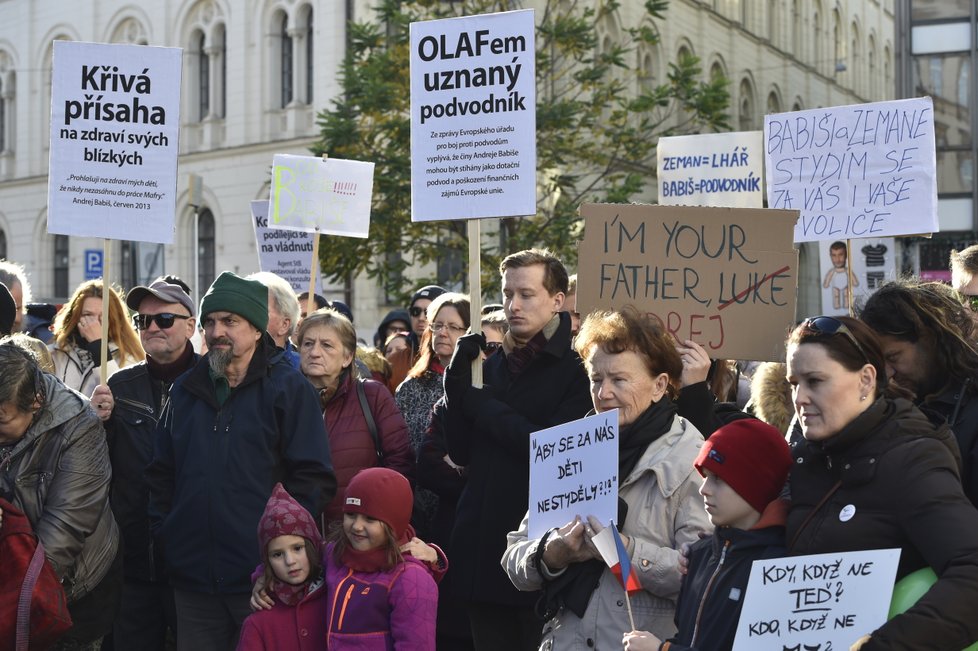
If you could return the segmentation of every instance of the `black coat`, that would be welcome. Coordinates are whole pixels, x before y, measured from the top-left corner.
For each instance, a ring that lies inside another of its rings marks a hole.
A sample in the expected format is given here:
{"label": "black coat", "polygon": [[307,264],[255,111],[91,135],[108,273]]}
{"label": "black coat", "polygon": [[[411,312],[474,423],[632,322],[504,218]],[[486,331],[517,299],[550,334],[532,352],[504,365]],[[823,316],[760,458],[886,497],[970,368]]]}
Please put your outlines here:
{"label": "black coat", "polygon": [[765,512],[765,516],[754,529],[746,530],[724,527],[715,530],[714,535],[692,545],[689,554],[689,571],[683,582],[677,602],[676,615],[677,634],[669,640],[671,651],[691,650],[728,651],[732,648],[745,596],[753,561],[785,557],[784,504],[776,501]]}
{"label": "black coat", "polygon": [[953,380],[942,392],[923,401],[922,406],[944,417],[953,431],[962,457],[962,483],[965,493],[973,504],[978,506],[978,387],[969,381]]}
{"label": "black coat", "polygon": [[[155,432],[162,410],[162,396],[168,391],[169,383],[151,377],[147,361],[119,370],[109,378],[108,385],[112,392],[115,404],[111,417],[104,423],[112,466],[111,505],[122,536],[124,556],[124,572],[126,577],[151,582],[164,580],[162,557],[155,548],[149,520],[149,489],[145,477],[145,470],[152,459]],[[189,357],[188,370],[199,357],[195,353]]]}
{"label": "black coat", "polygon": [[434,417],[441,419],[450,458],[456,463],[466,467],[467,481],[459,499],[450,548],[452,583],[458,596],[470,601],[515,606],[530,606],[537,600],[537,593],[520,593],[511,583],[500,565],[509,532],[517,530],[528,508],[530,435],[535,432],[584,417],[591,408],[588,378],[580,358],[571,348],[570,317],[561,312],[559,327],[543,348],[515,379],[511,377],[504,352],[500,350],[488,357],[483,365],[484,389],[468,389],[464,407],[438,402]]}
{"label": "black coat", "polygon": [[[978,513],[963,493],[958,472],[957,447],[950,429],[945,424],[935,428],[925,416],[907,401],[881,398],[834,436],[822,442],[798,442],[793,448],[794,464],[789,480],[792,503],[786,530],[789,552],[796,555],[893,548],[902,549],[897,578],[929,565],[940,579],[914,606],[877,629],[862,650],[962,649],[978,638],[978,620],[973,612],[978,599]],[[837,482],[842,482],[820,509],[813,509]],[[844,521],[838,517],[843,507],[854,508],[854,515]]]}

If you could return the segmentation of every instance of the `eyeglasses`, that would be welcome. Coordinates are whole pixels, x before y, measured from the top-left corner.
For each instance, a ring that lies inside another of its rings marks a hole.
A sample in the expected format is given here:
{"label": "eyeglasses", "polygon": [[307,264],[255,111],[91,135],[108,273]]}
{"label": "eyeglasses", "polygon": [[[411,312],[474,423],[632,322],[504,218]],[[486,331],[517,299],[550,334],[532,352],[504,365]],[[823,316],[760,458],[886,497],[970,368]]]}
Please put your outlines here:
{"label": "eyeglasses", "polygon": [[174,325],[176,319],[189,319],[191,316],[169,313],[162,313],[158,314],[133,314],[132,321],[135,327],[139,330],[147,330],[154,321],[160,329],[168,329]]}
{"label": "eyeglasses", "polygon": [[421,307],[414,306],[410,307],[408,311],[411,317],[415,317],[416,318],[420,316],[425,313],[426,309]]}
{"label": "eyeglasses", "polygon": [[807,319],[802,325],[816,335],[830,335],[840,334],[847,338],[855,347],[863,357],[867,363],[871,363],[870,358],[863,347],[849,328],[842,321],[830,316],[818,316]]}
{"label": "eyeglasses", "polygon": [[447,328],[451,334],[460,335],[466,332],[467,328],[460,326],[438,322],[433,322],[428,325],[428,329],[437,334]]}
{"label": "eyeglasses", "polygon": [[486,353],[490,354],[502,348],[502,342],[490,341],[492,342],[486,342]]}

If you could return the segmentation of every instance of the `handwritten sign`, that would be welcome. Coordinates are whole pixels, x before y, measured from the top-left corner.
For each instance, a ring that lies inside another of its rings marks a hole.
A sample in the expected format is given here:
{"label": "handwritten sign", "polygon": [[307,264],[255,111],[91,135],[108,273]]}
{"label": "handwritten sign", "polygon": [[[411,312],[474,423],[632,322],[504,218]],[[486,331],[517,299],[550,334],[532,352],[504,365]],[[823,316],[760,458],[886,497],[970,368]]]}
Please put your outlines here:
{"label": "handwritten sign", "polygon": [[374,163],[346,160],[278,154],[273,156],[272,182],[270,196],[270,227],[361,238],[368,237],[374,167]]}
{"label": "handwritten sign", "polygon": [[182,49],[176,48],[54,41],[51,98],[50,156],[48,182],[48,232],[76,236],[89,236],[170,244],[173,240],[177,168]]}
{"label": "handwritten sign", "polygon": [[413,23],[410,27],[412,220],[416,222],[433,220],[536,215],[536,154],[535,33],[533,9],[517,11]]}
{"label": "handwritten sign", "polygon": [[618,477],[618,410],[611,410],[534,433],[531,438],[528,538],[539,538],[550,528],[563,526],[578,516],[585,518],[592,514],[604,523],[617,519]]}
{"label": "handwritten sign", "polygon": [[297,294],[308,291],[310,281],[314,234],[292,230],[268,228],[269,201],[251,201],[251,209],[259,260],[259,270],[274,273],[287,281]]}
{"label": "handwritten sign", "polygon": [[886,621],[900,554],[900,549],[877,550],[814,555],[754,561],[732,651],[831,651],[848,649],[857,639],[872,632]]}
{"label": "handwritten sign", "polygon": [[762,180],[763,176],[763,133],[759,131],[665,137],[660,138],[657,147],[657,176],[659,180],[659,205],[671,205],[763,208]]}
{"label": "handwritten sign", "polygon": [[784,341],[788,328],[794,323],[797,280],[797,253],[792,244],[792,229],[798,212],[757,209],[671,207],[641,205],[585,204],[580,209],[585,222],[585,236],[579,247],[578,288],[578,309],[582,314],[597,309],[620,309],[629,304],[655,316],[666,330],[681,340],[691,339],[705,347],[713,358],[781,361],[784,357]]}
{"label": "handwritten sign", "polygon": [[929,233],[938,231],[935,138],[933,102],[930,97],[766,115],[764,128],[768,202],[769,207],[802,211],[795,229],[795,242]]}
{"label": "handwritten sign", "polygon": [[819,241],[819,257],[821,270],[818,278],[821,297],[821,310],[817,313],[828,315],[848,315],[849,311],[848,285],[851,278],[854,310],[857,314],[870,296],[885,283],[897,279],[896,250],[894,238],[872,238],[844,241]]}

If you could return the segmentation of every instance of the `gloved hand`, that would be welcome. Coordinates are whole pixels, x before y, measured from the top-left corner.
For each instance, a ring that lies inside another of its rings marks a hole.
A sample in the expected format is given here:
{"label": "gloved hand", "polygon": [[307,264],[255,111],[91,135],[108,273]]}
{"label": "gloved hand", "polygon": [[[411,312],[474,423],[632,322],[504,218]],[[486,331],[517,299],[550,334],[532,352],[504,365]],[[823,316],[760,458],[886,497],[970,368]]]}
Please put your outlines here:
{"label": "gloved hand", "polygon": [[471,376],[471,365],[473,361],[479,358],[483,351],[487,351],[487,346],[485,336],[481,333],[471,333],[464,335],[457,340],[456,347],[446,373],[450,373],[454,375],[463,375]]}

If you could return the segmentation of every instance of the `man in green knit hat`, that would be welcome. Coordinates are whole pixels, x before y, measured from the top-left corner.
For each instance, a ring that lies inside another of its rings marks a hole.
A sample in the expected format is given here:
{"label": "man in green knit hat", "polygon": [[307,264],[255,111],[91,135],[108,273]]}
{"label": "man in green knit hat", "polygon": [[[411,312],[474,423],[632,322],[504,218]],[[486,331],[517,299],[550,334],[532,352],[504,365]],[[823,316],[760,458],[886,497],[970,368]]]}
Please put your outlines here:
{"label": "man in green knit hat", "polygon": [[309,382],[288,363],[267,332],[268,296],[265,285],[224,271],[202,298],[200,312],[208,352],[194,367],[174,382],[156,434],[153,459],[146,472],[151,491],[150,515],[156,537],[161,544],[176,602],[178,649],[234,649],[242,621],[249,614],[250,574],[260,562],[254,535],[265,505],[275,483],[281,481],[288,492],[313,514],[319,514],[335,493],[336,486],[319,399]]}

